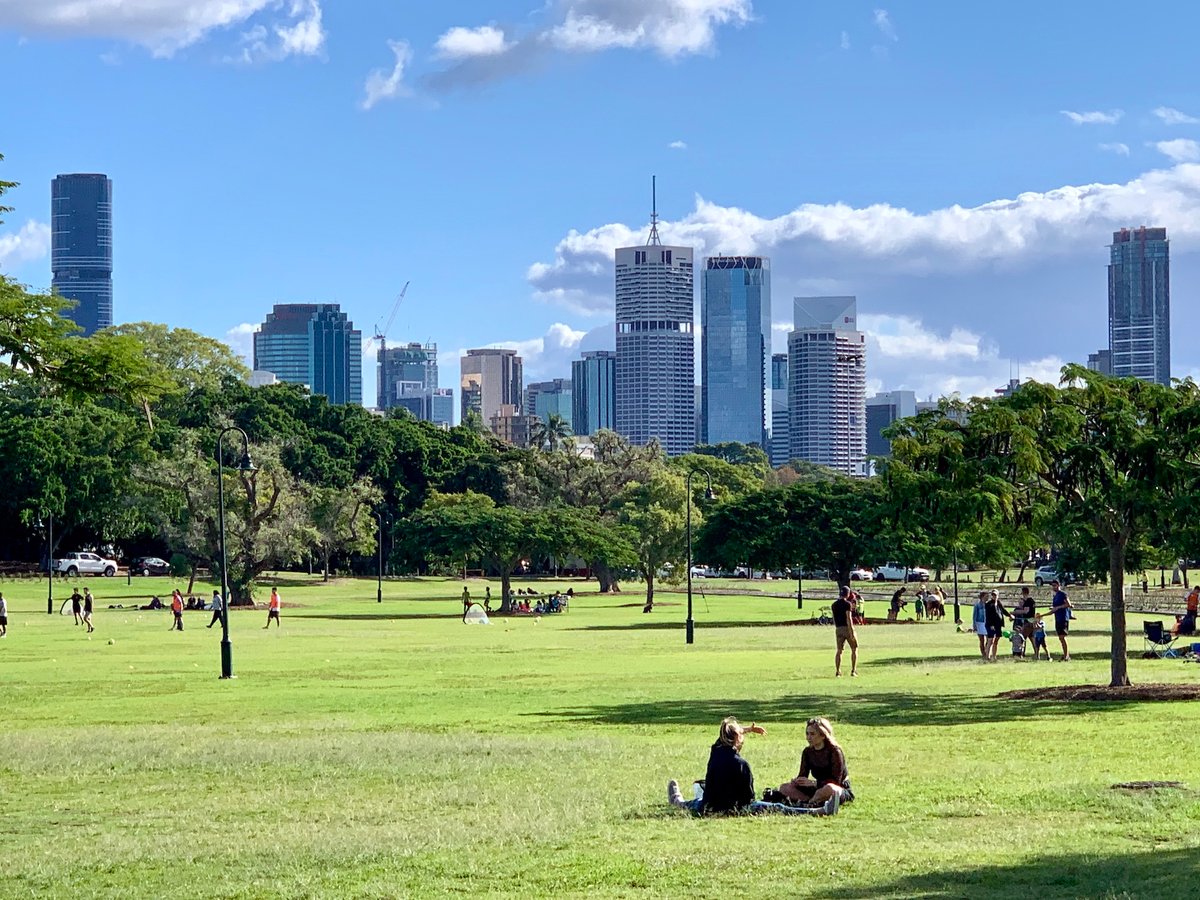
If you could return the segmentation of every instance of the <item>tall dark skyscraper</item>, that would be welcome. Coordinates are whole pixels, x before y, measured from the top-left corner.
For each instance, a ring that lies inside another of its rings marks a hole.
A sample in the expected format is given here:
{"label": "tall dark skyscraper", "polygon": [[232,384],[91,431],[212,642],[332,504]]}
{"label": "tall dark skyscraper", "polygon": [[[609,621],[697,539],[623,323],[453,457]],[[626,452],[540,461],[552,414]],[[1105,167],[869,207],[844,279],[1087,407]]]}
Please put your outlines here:
{"label": "tall dark skyscraper", "polygon": [[272,372],[282,381],[307,385],[311,393],[326,396],[332,404],[362,403],[361,334],[337,304],[296,303],[275,305],[253,337],[254,369]]}
{"label": "tall dark skyscraper", "polygon": [[1110,362],[1113,376],[1133,377],[1166,385],[1170,383],[1170,324],[1169,245],[1165,228],[1122,229],[1114,233],[1108,270]]}
{"label": "tall dark skyscraper", "polygon": [[580,359],[572,362],[572,412],[573,430],[578,435],[589,435],[600,429],[613,429],[615,420],[615,366],[616,354],[612,351],[585,351]]}
{"label": "tall dark skyscraper", "polygon": [[113,324],[112,258],[112,181],[102,174],[63,174],[54,178],[51,185],[52,257],[52,288],[62,296],[77,302],[77,307],[65,313],[89,335]]}
{"label": "tall dark skyscraper", "polygon": [[771,325],[770,261],[762,256],[721,256],[706,258],[701,290],[701,442],[708,444],[738,442],[757,445],[768,451],[766,436],[766,364],[770,349]]}

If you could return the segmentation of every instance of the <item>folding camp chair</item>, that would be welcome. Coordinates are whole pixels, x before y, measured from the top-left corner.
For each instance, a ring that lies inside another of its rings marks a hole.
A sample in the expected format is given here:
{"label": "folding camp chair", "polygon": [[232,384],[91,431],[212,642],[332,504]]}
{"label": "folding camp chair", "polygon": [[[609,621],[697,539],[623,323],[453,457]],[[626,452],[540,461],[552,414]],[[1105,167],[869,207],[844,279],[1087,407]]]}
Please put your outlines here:
{"label": "folding camp chair", "polygon": [[1144,640],[1146,651],[1160,658],[1177,658],[1177,654],[1173,649],[1173,645],[1178,637],[1165,630],[1161,621],[1143,621]]}

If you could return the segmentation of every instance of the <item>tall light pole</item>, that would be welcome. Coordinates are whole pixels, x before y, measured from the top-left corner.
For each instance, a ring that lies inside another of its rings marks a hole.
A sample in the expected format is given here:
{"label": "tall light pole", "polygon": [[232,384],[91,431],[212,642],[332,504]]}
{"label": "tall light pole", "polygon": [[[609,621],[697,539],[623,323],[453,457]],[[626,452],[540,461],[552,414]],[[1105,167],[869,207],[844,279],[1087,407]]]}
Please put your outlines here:
{"label": "tall light pole", "polygon": [[692,589],[692,541],[691,518],[692,495],[691,484],[692,478],[696,471],[703,472],[707,479],[706,500],[714,500],[711,475],[707,470],[701,468],[697,470],[689,470],[685,479],[686,489],[686,529],[687,551],[687,608],[686,631],[686,644],[694,644],[693,596]]}
{"label": "tall light pole", "polygon": [[238,471],[253,472],[255,468],[249,453],[248,438],[244,430],[235,425],[230,425],[221,431],[218,437],[216,453],[219,509],[219,531],[222,589],[221,679],[233,678],[232,650],[229,634],[229,614],[230,600],[228,583],[223,486],[224,459],[223,454],[223,439],[228,432],[235,431],[240,435],[243,446],[243,454],[238,466]]}
{"label": "tall light pole", "polygon": [[382,602],[382,588],[383,566],[384,555],[383,554],[383,516],[382,511],[376,511],[375,515],[377,519],[378,527],[377,535],[378,551],[377,599],[378,604]]}
{"label": "tall light pole", "polygon": [[54,567],[53,549],[54,545],[53,538],[53,514],[51,510],[48,515],[48,584],[47,607],[47,615],[53,615],[53,581]]}

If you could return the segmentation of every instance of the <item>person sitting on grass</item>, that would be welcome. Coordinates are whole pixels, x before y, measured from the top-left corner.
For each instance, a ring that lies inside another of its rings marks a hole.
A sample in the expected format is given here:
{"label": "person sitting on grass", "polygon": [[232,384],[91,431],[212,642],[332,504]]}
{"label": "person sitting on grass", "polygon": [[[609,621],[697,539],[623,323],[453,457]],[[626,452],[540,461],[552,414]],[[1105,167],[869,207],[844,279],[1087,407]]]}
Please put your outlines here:
{"label": "person sitting on grass", "polygon": [[728,814],[732,813],[802,815],[835,815],[840,807],[840,792],[833,794],[821,808],[799,807],[756,800],[752,773],[748,762],[739,754],[747,733],[766,735],[765,729],[754,724],[747,728],[740,725],[734,717],[727,717],[720,723],[717,741],[712,746],[706,772],[703,797],[692,801],[685,801],[680,791],[678,782],[672,778],[667,784],[668,800],[672,805],[699,814]]}
{"label": "person sitting on grass", "polygon": [[839,804],[845,797],[848,775],[844,753],[834,737],[832,726],[828,719],[821,717],[808,719],[806,726],[807,747],[803,750],[797,777],[779,787],[778,792],[790,802],[804,804],[811,807],[822,807],[835,796]]}

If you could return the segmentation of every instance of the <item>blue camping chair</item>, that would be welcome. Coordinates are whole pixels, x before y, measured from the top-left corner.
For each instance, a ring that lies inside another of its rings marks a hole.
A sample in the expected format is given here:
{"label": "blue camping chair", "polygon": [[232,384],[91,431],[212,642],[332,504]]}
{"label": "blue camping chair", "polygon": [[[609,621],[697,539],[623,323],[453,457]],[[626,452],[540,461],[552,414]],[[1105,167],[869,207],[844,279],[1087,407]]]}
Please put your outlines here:
{"label": "blue camping chair", "polygon": [[1146,651],[1160,658],[1177,658],[1178,654],[1172,648],[1178,637],[1165,630],[1161,621],[1143,621],[1144,640]]}

